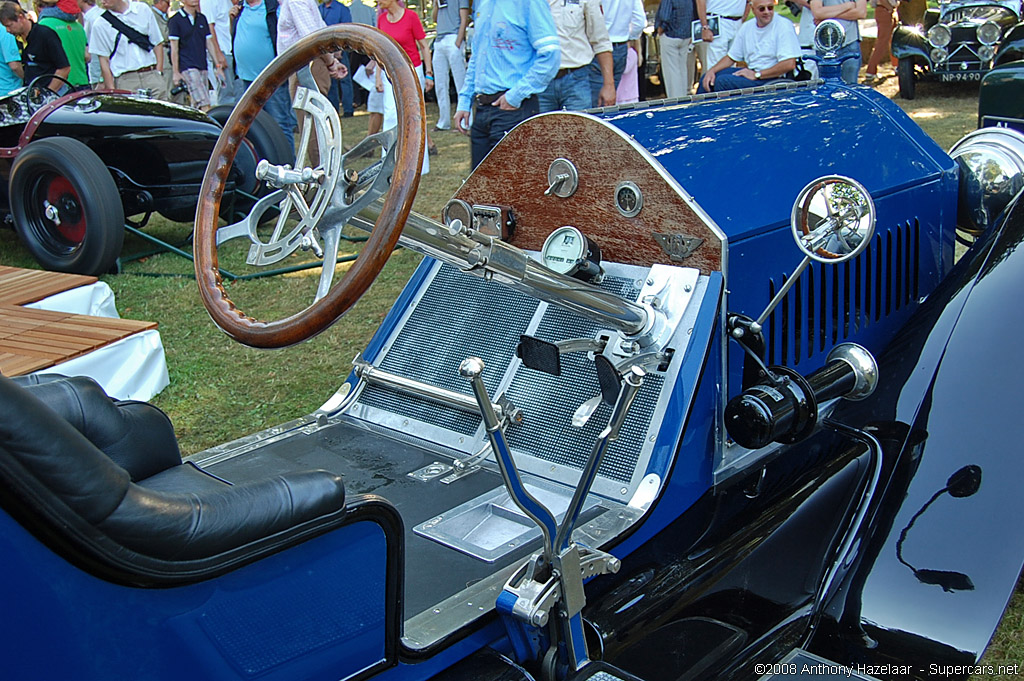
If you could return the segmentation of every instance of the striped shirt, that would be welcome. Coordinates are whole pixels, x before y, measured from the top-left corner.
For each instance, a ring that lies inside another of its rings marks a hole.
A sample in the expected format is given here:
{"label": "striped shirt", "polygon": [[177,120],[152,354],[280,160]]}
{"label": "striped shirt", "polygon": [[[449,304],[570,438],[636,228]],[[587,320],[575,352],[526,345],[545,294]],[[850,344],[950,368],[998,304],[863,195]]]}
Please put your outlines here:
{"label": "striped shirt", "polygon": [[300,39],[326,26],[315,0],[282,0],[279,5],[277,44],[277,53],[281,54]]}
{"label": "striped shirt", "polygon": [[505,97],[509,105],[518,108],[525,99],[544,90],[558,71],[561,58],[560,44],[547,0],[479,0],[474,7],[474,34],[471,59],[468,65],[464,85],[459,94],[458,111],[469,111],[474,94],[491,94],[506,91]]}

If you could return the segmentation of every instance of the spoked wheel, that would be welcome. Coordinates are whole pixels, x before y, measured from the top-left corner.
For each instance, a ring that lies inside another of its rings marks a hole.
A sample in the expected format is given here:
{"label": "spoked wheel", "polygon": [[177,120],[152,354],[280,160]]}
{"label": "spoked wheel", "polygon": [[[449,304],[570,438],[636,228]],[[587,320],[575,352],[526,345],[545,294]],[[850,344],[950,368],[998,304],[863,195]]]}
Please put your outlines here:
{"label": "spoked wheel", "polygon": [[[410,211],[419,180],[425,134],[424,104],[417,77],[405,52],[385,35],[356,23],[328,27],[306,37],[273,61],[248,89],[225,124],[206,171],[200,196],[195,235],[195,270],[203,302],[214,322],[233,338],[246,345],[265,348],[290,346],[325,330],[358,300],[382,269],[397,242]],[[394,86],[400,128],[371,136],[343,155],[339,114],[317,88],[308,65],[322,54],[353,49],[381,63]],[[266,267],[280,262],[300,249],[310,250],[324,261],[311,305],[293,315],[274,321],[261,321],[238,309],[227,293],[218,266],[218,247],[235,239],[248,240],[248,264]],[[295,161],[290,166],[261,161],[256,176],[275,189],[255,203],[245,219],[219,228],[217,219],[226,181],[239,148],[263,106],[292,73],[299,77],[293,103],[301,119]],[[340,282],[333,282],[342,228],[361,211],[379,200],[383,203],[367,242]],[[351,162],[366,156],[371,149],[381,157],[366,168],[356,169]],[[270,235],[259,228],[266,211],[278,211]]]}
{"label": "spoked wheel", "polygon": [[124,218],[120,195],[107,167],[85,144],[70,138],[49,138],[32,142],[18,155],[12,168],[9,189],[15,226],[23,242],[39,263],[48,270],[97,275],[111,270],[120,252],[124,235]]}

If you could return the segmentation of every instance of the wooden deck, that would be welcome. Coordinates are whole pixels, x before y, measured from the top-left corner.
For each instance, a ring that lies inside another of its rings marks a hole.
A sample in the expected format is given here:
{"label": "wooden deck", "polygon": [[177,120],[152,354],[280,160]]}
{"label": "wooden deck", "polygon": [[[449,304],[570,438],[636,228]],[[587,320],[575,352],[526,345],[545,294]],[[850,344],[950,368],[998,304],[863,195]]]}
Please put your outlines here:
{"label": "wooden deck", "polygon": [[105,346],[136,333],[158,327],[155,322],[99,317],[27,308],[21,306],[70,289],[95,282],[96,277],[31,270],[0,266],[0,374],[10,377],[45,369]]}
{"label": "wooden deck", "polygon": [[89,285],[97,281],[97,277],[82,275],[52,272],[0,266],[0,304],[17,305],[24,305],[36,302],[45,298],[77,287]]}

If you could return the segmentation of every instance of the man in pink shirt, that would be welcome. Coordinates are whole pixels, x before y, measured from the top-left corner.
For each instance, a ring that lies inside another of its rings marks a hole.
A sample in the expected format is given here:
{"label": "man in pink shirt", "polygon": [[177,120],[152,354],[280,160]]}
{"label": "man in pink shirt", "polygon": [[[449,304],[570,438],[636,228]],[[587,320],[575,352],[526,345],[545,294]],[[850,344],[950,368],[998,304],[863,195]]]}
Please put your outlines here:
{"label": "man in pink shirt", "polygon": [[[326,26],[314,0],[282,0],[279,5],[277,32],[277,53],[281,54],[300,39]],[[326,93],[332,78],[342,79],[347,75],[347,68],[332,54],[325,54],[310,64],[313,74],[321,93]]]}

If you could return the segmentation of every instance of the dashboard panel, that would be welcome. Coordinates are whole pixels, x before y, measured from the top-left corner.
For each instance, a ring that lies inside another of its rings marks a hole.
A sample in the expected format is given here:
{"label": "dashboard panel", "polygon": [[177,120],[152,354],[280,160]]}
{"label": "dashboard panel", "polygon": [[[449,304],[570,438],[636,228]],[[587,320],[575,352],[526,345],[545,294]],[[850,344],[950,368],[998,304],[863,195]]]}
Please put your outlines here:
{"label": "dashboard panel", "polygon": [[[532,117],[511,131],[470,176],[454,197],[474,206],[510,206],[516,223],[510,242],[523,250],[540,251],[551,232],[570,224],[600,246],[604,261],[644,266],[659,264],[680,265],[699,269],[703,275],[722,270],[722,240],[710,226],[708,218],[699,214],[691,200],[644,150],[621,131],[598,118],[584,114],[558,112]],[[558,175],[576,175],[553,187]]]}

